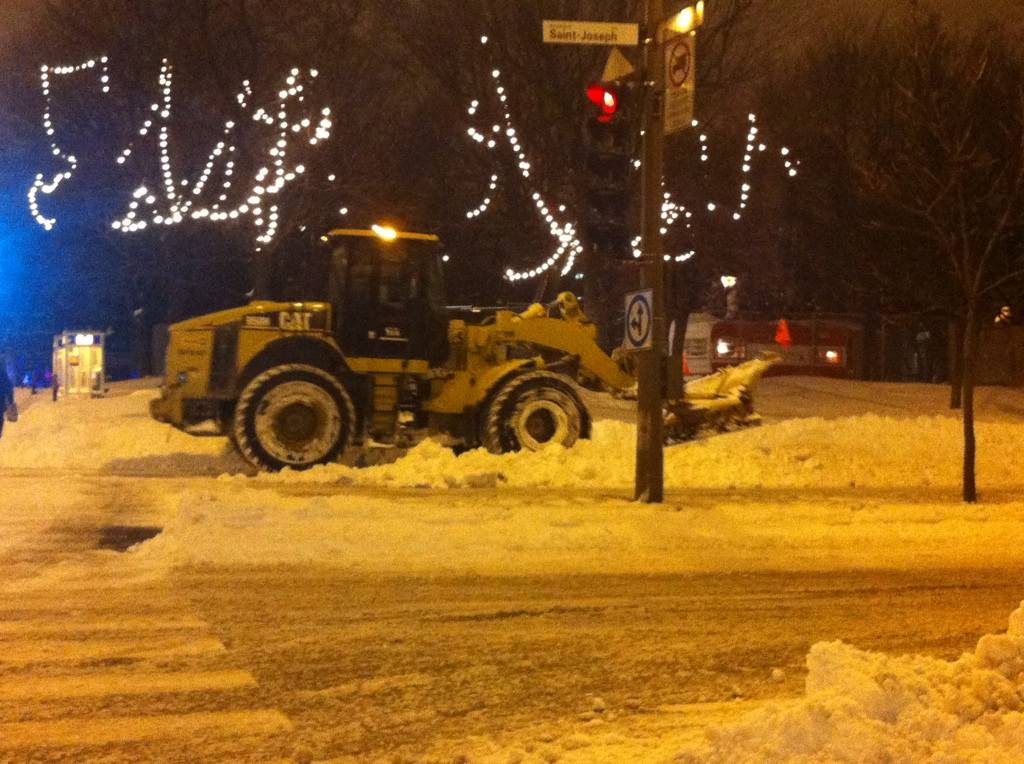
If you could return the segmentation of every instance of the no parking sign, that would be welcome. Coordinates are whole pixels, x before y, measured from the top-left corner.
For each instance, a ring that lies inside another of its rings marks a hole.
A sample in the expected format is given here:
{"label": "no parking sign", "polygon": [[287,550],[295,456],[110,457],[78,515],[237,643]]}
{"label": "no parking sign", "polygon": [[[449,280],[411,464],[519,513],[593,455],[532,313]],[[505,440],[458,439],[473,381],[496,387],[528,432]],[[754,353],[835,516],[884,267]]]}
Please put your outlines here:
{"label": "no parking sign", "polygon": [[695,48],[696,36],[691,33],[672,37],[666,42],[664,63],[665,69],[664,114],[664,133],[668,135],[691,127],[694,108],[695,74],[696,52]]}

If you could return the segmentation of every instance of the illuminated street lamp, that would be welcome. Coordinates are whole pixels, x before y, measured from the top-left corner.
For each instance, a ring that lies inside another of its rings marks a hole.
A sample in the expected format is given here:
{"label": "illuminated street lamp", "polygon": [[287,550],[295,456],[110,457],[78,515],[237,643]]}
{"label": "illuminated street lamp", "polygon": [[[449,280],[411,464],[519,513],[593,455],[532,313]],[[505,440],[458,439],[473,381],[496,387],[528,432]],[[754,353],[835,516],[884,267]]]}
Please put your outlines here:
{"label": "illuminated street lamp", "polygon": [[704,0],[698,0],[696,4],[688,6],[684,8],[665,22],[665,26],[666,30],[674,33],[683,34],[692,32],[704,23]]}
{"label": "illuminated street lamp", "polygon": [[380,238],[387,241],[391,241],[397,238],[397,231],[393,228],[389,226],[385,226],[374,224],[370,229]]}

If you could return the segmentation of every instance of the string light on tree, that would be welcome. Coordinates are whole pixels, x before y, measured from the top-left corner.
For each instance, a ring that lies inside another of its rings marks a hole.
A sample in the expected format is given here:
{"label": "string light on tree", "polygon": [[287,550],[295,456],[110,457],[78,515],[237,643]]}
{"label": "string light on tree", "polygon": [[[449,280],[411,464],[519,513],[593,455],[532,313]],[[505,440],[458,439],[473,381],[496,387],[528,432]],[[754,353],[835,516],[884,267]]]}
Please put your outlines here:
{"label": "string light on tree", "polygon": [[[532,166],[520,141],[508,105],[508,95],[501,79],[501,71],[495,67],[491,73],[496,101],[500,104],[502,120],[491,125],[489,138],[483,131],[471,126],[467,132],[471,139],[492,151],[496,148],[499,140],[504,138],[513,154],[518,172],[524,182],[540,218],[547,224],[549,233],[556,243],[554,252],[543,261],[526,270],[507,269],[504,276],[513,282],[542,275],[563,261],[561,274],[565,275],[572,271],[577,256],[582,253],[583,247],[576,234],[576,226],[571,222],[557,217],[543,196],[529,184]],[[466,212],[467,219],[475,218],[489,208],[498,183],[498,176],[492,173],[489,185],[489,194],[477,205]],[[475,116],[480,108],[480,100],[473,100],[467,110],[470,117]],[[557,205],[557,211],[562,214],[565,210],[565,205]],[[484,36],[480,40],[482,45],[486,45],[488,37]]]}
{"label": "string light on tree", "polygon": [[[144,181],[137,185],[124,213],[110,224],[113,229],[126,233],[144,230],[150,225],[177,225],[188,219],[222,221],[250,216],[257,231],[256,242],[266,243],[274,239],[279,223],[278,205],[274,201],[287,185],[305,172],[305,164],[287,162],[292,143],[303,137],[312,146],[330,137],[333,124],[330,107],[325,107],[314,118],[302,113],[291,117],[295,102],[304,103],[305,80],[315,78],[318,71],[293,68],[277,94],[277,100],[271,108],[260,107],[251,113],[252,120],[276,129],[276,139],[268,150],[265,164],[255,171],[251,183],[245,191],[237,193],[235,203],[229,203],[229,193],[234,186],[237,148],[232,139],[238,123],[231,119],[225,121],[220,138],[209,152],[203,167],[194,183],[188,178],[176,178],[173,169],[170,128],[173,111],[173,67],[165,58],[158,77],[159,97],[149,106],[150,115],[137,131],[137,138],[148,139],[155,130],[160,178],[158,194],[151,192]],[[73,156],[65,155],[53,142],[54,154],[68,162],[69,167],[47,185],[40,174],[29,193],[29,209],[39,223],[49,231],[56,221],[40,214],[36,201],[37,192],[51,193],[78,163]],[[43,127],[53,136],[48,75],[51,70],[43,66],[43,91],[46,98]],[[217,197],[212,203],[204,203],[205,193],[215,171],[219,171],[220,184]],[[246,80],[236,98],[240,110],[246,113],[252,94],[250,83]],[[117,165],[125,165],[137,148],[133,142],[114,157]],[[90,60],[76,67],[59,67],[51,71],[67,74],[95,66],[95,60]],[[105,56],[100,83],[105,93],[109,89]]]}
{"label": "string light on tree", "polygon": [[[753,171],[754,152],[760,153],[766,151],[767,145],[763,142],[753,145],[759,132],[756,124],[756,114],[750,113],[747,118],[749,124],[745,152],[740,168],[744,180],[740,183],[739,204],[730,214],[734,221],[740,220],[749,200],[752,187],[748,176]],[[673,201],[670,192],[665,191],[661,211],[662,225],[659,232],[663,237],[670,233],[669,229],[682,217],[687,220],[692,219],[693,213],[684,206]],[[710,155],[708,135],[699,132],[698,137],[701,162],[707,161]],[[665,261],[684,262],[695,256],[695,251],[691,249],[680,254],[664,256]],[[710,215],[717,213],[724,206],[720,203],[710,200],[705,203],[706,213]],[[637,235],[631,242],[634,259],[642,257],[643,253],[640,247],[641,237]],[[787,160],[783,163],[790,177],[795,177],[797,161]],[[790,150],[784,146],[779,152],[783,158],[789,156]],[[695,129],[700,123],[693,119],[692,125]],[[687,222],[686,229],[692,228],[692,224]]]}
{"label": "string light on tree", "polygon": [[[554,252],[543,261],[530,268],[522,270],[508,268],[503,275],[512,282],[541,276],[564,259],[561,274],[566,275],[572,271],[577,257],[584,249],[575,234],[575,226],[570,222],[557,219],[540,193],[526,185],[540,217],[548,224],[550,234],[557,242]],[[475,142],[492,151],[497,145],[496,138],[505,137],[516,159],[519,172],[524,182],[529,181],[531,166],[519,141],[508,105],[508,94],[501,80],[501,71],[496,68],[491,72],[496,100],[500,105],[502,123],[492,124],[489,137],[482,129],[470,125],[466,134]],[[662,236],[668,235],[672,226],[680,219],[691,220],[693,213],[683,205],[673,201],[670,193],[665,190],[661,213],[662,224],[660,231]],[[763,152],[767,148],[764,143],[753,145],[758,132],[755,114],[750,114],[746,150],[741,167],[744,177],[753,170],[753,151]],[[488,189],[490,193],[478,204],[465,212],[466,219],[474,219],[489,209],[498,181],[498,176],[492,173]],[[734,220],[740,219],[750,197],[751,185],[746,179],[741,185],[739,207],[731,213]],[[705,163],[711,158],[707,133],[698,133],[700,160]],[[665,256],[668,261],[684,262],[695,256],[695,251],[691,249],[678,254]],[[466,109],[470,117],[476,116],[481,108],[481,101],[474,98]],[[641,237],[637,236],[631,242],[634,258],[643,256],[640,247]],[[707,213],[712,214],[718,209],[719,203],[708,201],[706,207]],[[787,160],[786,166],[791,177],[795,175],[795,164]],[[558,212],[565,213],[565,205],[558,205]],[[694,119],[691,124],[695,129],[700,124]],[[633,168],[640,168],[638,159]],[[788,149],[783,149],[783,157],[788,153]],[[483,37],[481,43],[486,44],[487,38]],[[686,227],[691,229],[691,223],[687,222]]]}
{"label": "string light on tree", "polygon": [[[489,196],[484,198],[478,206],[466,212],[466,216],[469,220],[476,217],[487,211],[492,201],[492,197]],[[498,183],[498,176],[492,173],[490,180],[489,189],[492,193],[496,191]]]}
{"label": "string light on tree", "polygon": [[61,148],[57,141],[55,127],[52,114],[52,77],[62,77],[96,69],[98,62],[100,72],[98,80],[101,93],[110,93],[109,74],[107,64],[108,58],[104,56],[98,59],[92,58],[76,65],[49,66],[44,64],[40,68],[40,85],[44,97],[43,128],[49,140],[51,154],[66,165],[47,181],[42,173],[37,174],[27,193],[29,210],[36,222],[49,232],[57,222],[55,218],[44,216],[39,207],[38,194],[52,195],[64,181],[70,179],[78,165],[78,158]]}
{"label": "string light on tree", "polygon": [[[745,150],[739,170],[742,178],[739,188],[738,202],[730,214],[733,221],[741,220],[750,199],[752,188],[751,175],[756,157],[767,150],[767,144],[758,140],[759,129],[756,124],[757,118],[753,112],[747,115],[748,127]],[[663,233],[679,219],[678,211],[682,211],[688,220],[693,214],[681,205],[677,206],[671,201],[671,195],[665,191],[665,202],[662,208],[662,217],[664,221]],[[798,162],[785,158],[791,153],[787,147],[782,147],[779,154],[785,159],[784,166],[790,178],[797,175],[796,167]],[[707,134],[701,133],[698,137],[702,161],[706,161],[709,154]],[[722,203],[710,200],[705,205],[707,213],[712,214],[725,207]],[[697,126],[698,122],[694,119],[693,126]],[[634,254],[638,256],[636,249]]]}

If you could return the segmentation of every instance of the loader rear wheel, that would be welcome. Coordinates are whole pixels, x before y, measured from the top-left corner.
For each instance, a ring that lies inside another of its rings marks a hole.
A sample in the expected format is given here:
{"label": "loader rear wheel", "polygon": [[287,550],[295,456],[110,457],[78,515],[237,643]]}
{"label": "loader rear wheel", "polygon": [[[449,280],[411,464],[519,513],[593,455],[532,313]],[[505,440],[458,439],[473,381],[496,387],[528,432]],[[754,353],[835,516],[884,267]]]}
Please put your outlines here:
{"label": "loader rear wheel", "polygon": [[255,466],[274,471],[288,467],[300,470],[335,460],[352,439],[356,420],[352,400],[340,382],[327,372],[316,367],[302,364],[276,366],[257,376],[245,387],[236,405],[233,426],[234,441],[242,455]]}
{"label": "loader rear wheel", "polygon": [[481,424],[481,442],[487,450],[493,453],[505,453],[524,449],[535,451],[555,444],[570,448],[579,438],[584,428],[585,410],[582,402],[568,381],[559,375],[544,371],[534,371],[514,377],[501,388],[485,408]]}

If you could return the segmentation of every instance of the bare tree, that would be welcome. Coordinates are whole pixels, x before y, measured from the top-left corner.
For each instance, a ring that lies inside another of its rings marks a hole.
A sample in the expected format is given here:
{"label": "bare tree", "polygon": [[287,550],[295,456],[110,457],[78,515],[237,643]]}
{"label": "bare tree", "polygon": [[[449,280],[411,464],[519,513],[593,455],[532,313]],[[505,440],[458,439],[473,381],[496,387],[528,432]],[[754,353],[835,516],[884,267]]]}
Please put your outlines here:
{"label": "bare tree", "polygon": [[[514,120],[533,161],[530,183],[546,197],[566,204],[568,217],[577,216],[585,202],[585,166],[581,129],[585,107],[584,86],[599,77],[609,50],[599,46],[547,45],[540,38],[543,19],[638,20],[640,4],[634,0],[589,0],[583,3],[548,0],[527,0],[511,3],[488,0],[476,4],[474,14],[467,13],[464,2],[444,1],[408,4],[405,22],[390,35],[398,50],[405,52],[412,77],[432,100],[435,109],[444,113],[452,135],[465,136],[465,105],[492,92],[491,69],[500,68]],[[468,236],[517,269],[544,259],[552,243],[537,216],[525,184],[518,181],[514,164],[475,150],[471,140],[461,137],[461,155],[441,169],[450,190],[450,236]],[[756,33],[755,16],[769,5],[751,0],[722,0],[709,4],[707,24],[701,29],[698,62],[699,111],[701,120],[726,124],[725,109],[745,98],[769,47],[779,39]],[[623,287],[636,277],[630,265],[588,258],[583,264],[586,308],[599,325],[607,328],[619,312],[618,303]],[[697,184],[699,167],[695,135],[673,139],[666,168],[667,186],[675,193],[690,193]],[[553,268],[540,283],[504,287],[501,292],[536,299],[582,284],[564,279]],[[469,222],[459,218],[478,196],[484,180],[491,171],[500,172],[502,181],[489,215]],[[681,251],[693,248],[692,236],[680,226],[679,241],[671,243]],[[695,264],[689,262],[678,280],[683,283],[692,276]],[[622,108],[638,114],[640,98]],[[637,50],[622,51],[636,63]],[[502,260],[488,263],[499,272]],[[489,43],[481,47],[479,39],[486,35]]]}
{"label": "bare tree", "polygon": [[0,176],[27,189],[32,170],[46,171],[52,160],[40,122],[42,102],[37,80],[40,64],[71,63],[108,54],[111,68],[110,92],[102,96],[83,76],[54,82],[52,90],[59,140],[81,158],[79,172],[45,203],[58,214],[58,226],[48,236],[52,273],[78,272],[79,288],[58,290],[69,302],[63,313],[84,309],[122,319],[144,305],[149,322],[178,317],[240,301],[249,287],[255,247],[250,226],[151,226],[147,231],[127,236],[111,230],[109,220],[130,199],[131,181],[157,174],[156,144],[140,145],[125,165],[114,165],[114,155],[133,140],[159,94],[157,79],[163,57],[175,66],[171,144],[176,175],[195,178],[227,119],[237,119],[238,177],[265,154],[269,144],[264,130],[240,111],[234,97],[244,80],[251,81],[255,99],[270,103],[291,67],[316,68],[320,73],[309,99],[332,107],[336,116],[331,140],[310,153],[306,174],[285,199],[289,215],[283,227],[325,222],[322,210],[337,210],[369,183],[379,170],[361,149],[377,115],[362,107],[379,88],[371,70],[379,67],[364,39],[363,18],[367,3],[300,0],[283,4],[266,0],[183,0],[137,3],[130,0],[94,0],[84,14],[81,2],[47,0],[32,31],[32,44],[9,54],[11,77],[1,85],[7,106],[0,118],[4,146],[19,145],[20,162],[1,163]]}
{"label": "bare tree", "polygon": [[1024,65],[1010,45],[991,28],[965,41],[952,37],[935,18],[915,17],[907,31],[887,33],[876,39],[876,62],[864,86],[870,114],[885,116],[875,124],[870,149],[857,153],[854,162],[864,192],[887,207],[884,223],[889,229],[917,235],[935,253],[934,266],[943,270],[954,288],[964,328],[958,352],[963,375],[953,382],[962,390],[964,452],[963,457],[963,500],[977,501],[975,465],[974,396],[979,331],[987,319],[984,311],[995,290],[1024,276],[1024,260],[1015,244],[1024,224]]}

